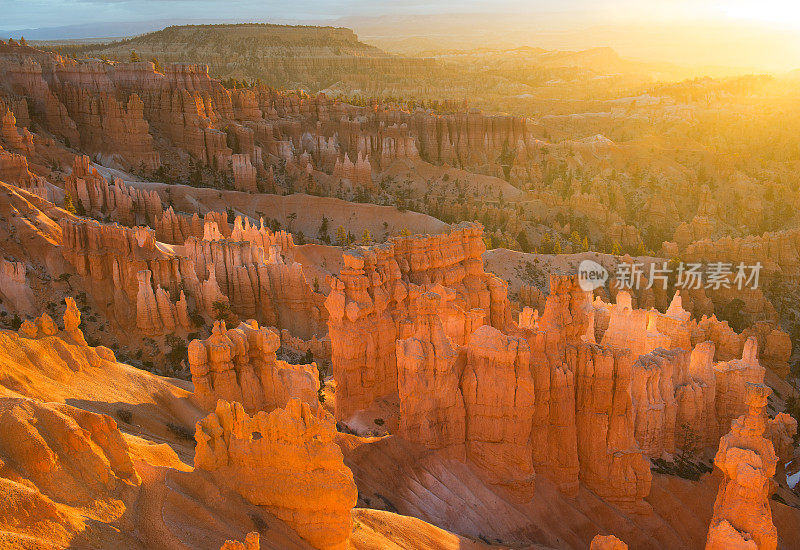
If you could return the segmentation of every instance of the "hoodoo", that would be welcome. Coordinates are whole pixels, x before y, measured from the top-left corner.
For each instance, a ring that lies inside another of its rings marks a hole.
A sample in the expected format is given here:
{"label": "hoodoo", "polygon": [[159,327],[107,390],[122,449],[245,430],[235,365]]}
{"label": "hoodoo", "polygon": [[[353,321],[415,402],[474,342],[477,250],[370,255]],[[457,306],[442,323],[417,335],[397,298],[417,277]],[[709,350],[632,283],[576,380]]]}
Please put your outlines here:
{"label": "hoodoo", "polygon": [[[775,17],[767,1],[711,28],[644,1],[644,13],[658,13],[658,33],[645,15],[635,37],[611,18],[573,17],[583,37],[602,46],[581,51],[553,17],[503,16],[483,0],[471,16],[432,0],[425,15],[388,16],[386,2],[370,5],[370,17],[353,17],[344,2],[305,6],[310,19],[353,23],[353,29],[264,23],[171,25],[159,30],[141,27],[135,2],[41,0],[4,7],[7,29],[0,49],[0,547],[166,550],[559,550],[692,549],[791,550],[800,538],[800,378],[795,343],[800,335],[800,194],[796,75],[785,29],[765,33],[771,22],[798,19],[787,5]],[[290,18],[291,8],[204,0],[203,19]],[[538,32],[557,31],[564,51],[528,46],[533,18]],[[170,21],[192,2],[147,2],[154,20]],[[733,58],[718,47],[723,41],[747,46]],[[758,12],[758,31],[747,28],[748,12]]]}

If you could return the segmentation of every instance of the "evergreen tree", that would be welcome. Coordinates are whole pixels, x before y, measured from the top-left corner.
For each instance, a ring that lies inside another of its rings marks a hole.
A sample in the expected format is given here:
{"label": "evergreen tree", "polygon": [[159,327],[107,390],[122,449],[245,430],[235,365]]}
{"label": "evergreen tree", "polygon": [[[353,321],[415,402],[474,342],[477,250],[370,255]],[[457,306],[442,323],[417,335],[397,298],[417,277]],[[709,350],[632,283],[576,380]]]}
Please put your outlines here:
{"label": "evergreen tree", "polygon": [[521,230],[517,237],[517,241],[520,247],[523,252],[530,252],[530,245],[525,231]]}
{"label": "evergreen tree", "polygon": [[77,210],[74,205],[71,195],[66,192],[64,200],[64,210],[74,215],[77,215]]}
{"label": "evergreen tree", "polygon": [[140,61],[140,57],[139,56],[136,52],[135,50],[131,50],[130,55],[130,62],[138,62]]}
{"label": "evergreen tree", "polygon": [[553,251],[552,240],[549,232],[545,232],[542,238],[540,249],[543,254],[551,254]]}
{"label": "evergreen tree", "polygon": [[321,240],[325,241],[329,241],[328,232],[329,220],[323,215],[320,227],[318,231],[318,235]]}
{"label": "evergreen tree", "polygon": [[338,246],[346,246],[348,243],[348,236],[346,230],[341,224],[336,231],[336,242]]}
{"label": "evergreen tree", "polygon": [[580,234],[575,230],[573,230],[570,236],[570,242],[573,246],[574,250],[576,251],[580,248],[581,242]]}

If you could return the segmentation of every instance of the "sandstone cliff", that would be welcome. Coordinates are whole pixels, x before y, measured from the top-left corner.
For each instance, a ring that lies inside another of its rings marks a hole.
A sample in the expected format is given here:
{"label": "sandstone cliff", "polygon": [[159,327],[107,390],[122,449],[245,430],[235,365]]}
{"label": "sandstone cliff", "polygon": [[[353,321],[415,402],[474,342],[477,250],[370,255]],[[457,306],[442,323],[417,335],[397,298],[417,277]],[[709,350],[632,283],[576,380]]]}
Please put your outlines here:
{"label": "sandstone cliff", "polygon": [[719,449],[714,460],[716,465],[723,473],[706,544],[707,549],[740,548],[777,549],[777,530],[773,524],[769,502],[771,477],[775,474],[777,458],[771,442],[764,438],[766,419],[764,411],[771,390],[760,384],[748,384],[746,403],[748,411],[733,422],[730,432],[721,438]]}
{"label": "sandstone cliff", "polygon": [[240,402],[250,414],[284,407],[292,399],[298,399],[315,410],[318,406],[319,375],[315,364],[305,365],[292,365],[277,359],[275,353],[280,345],[280,336],[275,332],[265,327],[259,327],[255,321],[240,324],[238,328],[226,330],[225,321],[216,321],[211,335],[206,341],[194,340],[190,343],[188,352],[195,397],[205,410],[212,411],[219,400]]}
{"label": "sandstone cliff", "polygon": [[341,452],[333,441],[335,430],[332,418],[321,410],[315,413],[305,404],[293,398],[285,406],[269,413],[262,411],[252,417],[247,415],[241,404],[219,401],[214,412],[197,424],[195,466],[212,473],[221,485],[229,487],[257,506],[262,506],[284,521],[317,549],[347,549],[352,526],[350,512],[356,501],[357,491],[350,470],[343,464]]}

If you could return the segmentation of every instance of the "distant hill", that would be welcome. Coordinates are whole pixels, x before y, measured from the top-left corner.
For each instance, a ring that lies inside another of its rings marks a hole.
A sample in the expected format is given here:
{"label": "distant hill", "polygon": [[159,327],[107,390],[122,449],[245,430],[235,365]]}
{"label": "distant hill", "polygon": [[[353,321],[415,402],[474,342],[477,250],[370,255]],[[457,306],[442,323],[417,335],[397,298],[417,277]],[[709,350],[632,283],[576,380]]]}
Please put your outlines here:
{"label": "distant hill", "polygon": [[509,78],[532,84],[537,80],[564,79],[571,80],[583,76],[588,78],[615,75],[624,75],[629,77],[647,80],[670,80],[686,78],[692,75],[691,71],[667,63],[647,62],[623,58],[611,47],[600,47],[577,51],[559,50],[548,50],[541,48],[524,46],[510,49],[500,49],[480,48],[464,50],[435,50],[420,52],[422,56],[434,58],[439,61],[456,63],[461,66],[505,75]]}
{"label": "distant hill", "polygon": [[333,27],[262,24],[247,24],[197,25],[170,26],[162,30],[106,45],[101,51],[108,55],[128,55],[131,50],[136,50],[140,56],[160,56],[166,61],[183,61],[188,57],[205,58],[220,56],[228,58],[251,57],[386,57],[386,53],[376,47],[362,43],[351,29]]}
{"label": "distant hill", "polygon": [[265,84],[281,87],[303,88],[313,91],[324,89],[344,79],[361,81],[378,71],[382,74],[406,74],[427,66],[423,60],[390,55],[378,48],[361,42],[353,31],[345,28],[325,26],[304,26],[248,23],[242,24],[189,25],[167,27],[162,30],[115,42],[82,46],[72,50],[81,54],[124,61],[129,59],[133,50],[143,60],[157,59],[159,63],[188,62],[208,64],[211,74],[223,80],[230,78],[252,82],[258,79]]}
{"label": "distant hill", "polygon": [[[692,69],[696,75],[727,76],[756,72],[773,71],[781,72],[797,67],[800,59],[796,30],[787,24],[784,29],[738,19],[714,21],[697,20],[691,23],[675,20],[627,21],[623,19],[601,23],[592,16],[594,10],[581,10],[583,15],[565,11],[557,13],[473,14],[387,15],[375,17],[348,17],[337,20],[335,24],[354,29],[364,42],[375,45],[386,51],[408,55],[420,55],[425,51],[470,50],[479,47],[501,50],[527,45],[553,50],[584,50],[601,46],[612,47],[624,60],[633,58],[649,62],[664,62]],[[554,6],[559,3],[545,3]]]}

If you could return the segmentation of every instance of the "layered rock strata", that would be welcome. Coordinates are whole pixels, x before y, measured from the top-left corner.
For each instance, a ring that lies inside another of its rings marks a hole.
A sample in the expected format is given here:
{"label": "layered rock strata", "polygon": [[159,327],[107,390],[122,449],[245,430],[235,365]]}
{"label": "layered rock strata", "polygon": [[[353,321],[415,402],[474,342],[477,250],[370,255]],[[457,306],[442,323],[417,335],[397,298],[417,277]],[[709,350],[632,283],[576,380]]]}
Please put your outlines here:
{"label": "layered rock strata", "polygon": [[764,412],[771,390],[764,385],[748,383],[746,400],[747,412],[732,423],[730,432],[721,438],[719,448],[714,460],[715,465],[723,474],[715,504],[706,546],[706,550],[718,550],[734,548],[751,548],[761,550],[774,550],[778,543],[778,533],[773,523],[769,500],[771,478],[775,474],[778,458],[770,441],[764,437],[767,426],[767,419]]}
{"label": "layered rock strata", "polygon": [[324,550],[343,550],[349,547],[348,541],[352,529],[351,510],[357,501],[357,489],[351,472],[344,464],[341,451],[334,441],[336,431],[332,417],[319,408],[316,413],[306,404],[292,398],[285,407],[249,416],[240,403],[217,402],[215,411],[196,424],[195,468],[210,472],[219,485],[237,493],[254,505],[261,506],[283,521],[314,547]]}
{"label": "layered rock strata", "polygon": [[367,407],[377,398],[391,395],[397,391],[396,339],[408,336],[418,311],[419,295],[433,289],[443,300],[443,322],[446,333],[456,345],[463,345],[471,333],[484,322],[503,328],[509,319],[509,305],[505,282],[484,271],[481,255],[485,248],[481,236],[481,227],[476,224],[463,224],[447,235],[395,238],[383,245],[349,251],[344,254],[344,267],[331,282],[331,292],[325,302],[329,315],[328,327],[332,346],[332,364],[338,387],[336,416],[340,421],[349,418],[354,412]]}
{"label": "layered rock strata", "polygon": [[241,403],[247,412],[268,411],[285,406],[289,400],[295,398],[314,409],[318,408],[319,375],[315,364],[303,365],[291,365],[276,358],[276,352],[280,346],[280,336],[273,330],[260,326],[254,321],[242,323],[237,327],[227,331],[224,321],[215,321],[211,336],[206,340],[193,340],[189,345],[188,355],[195,397],[205,410],[213,410],[218,400],[222,400]]}

